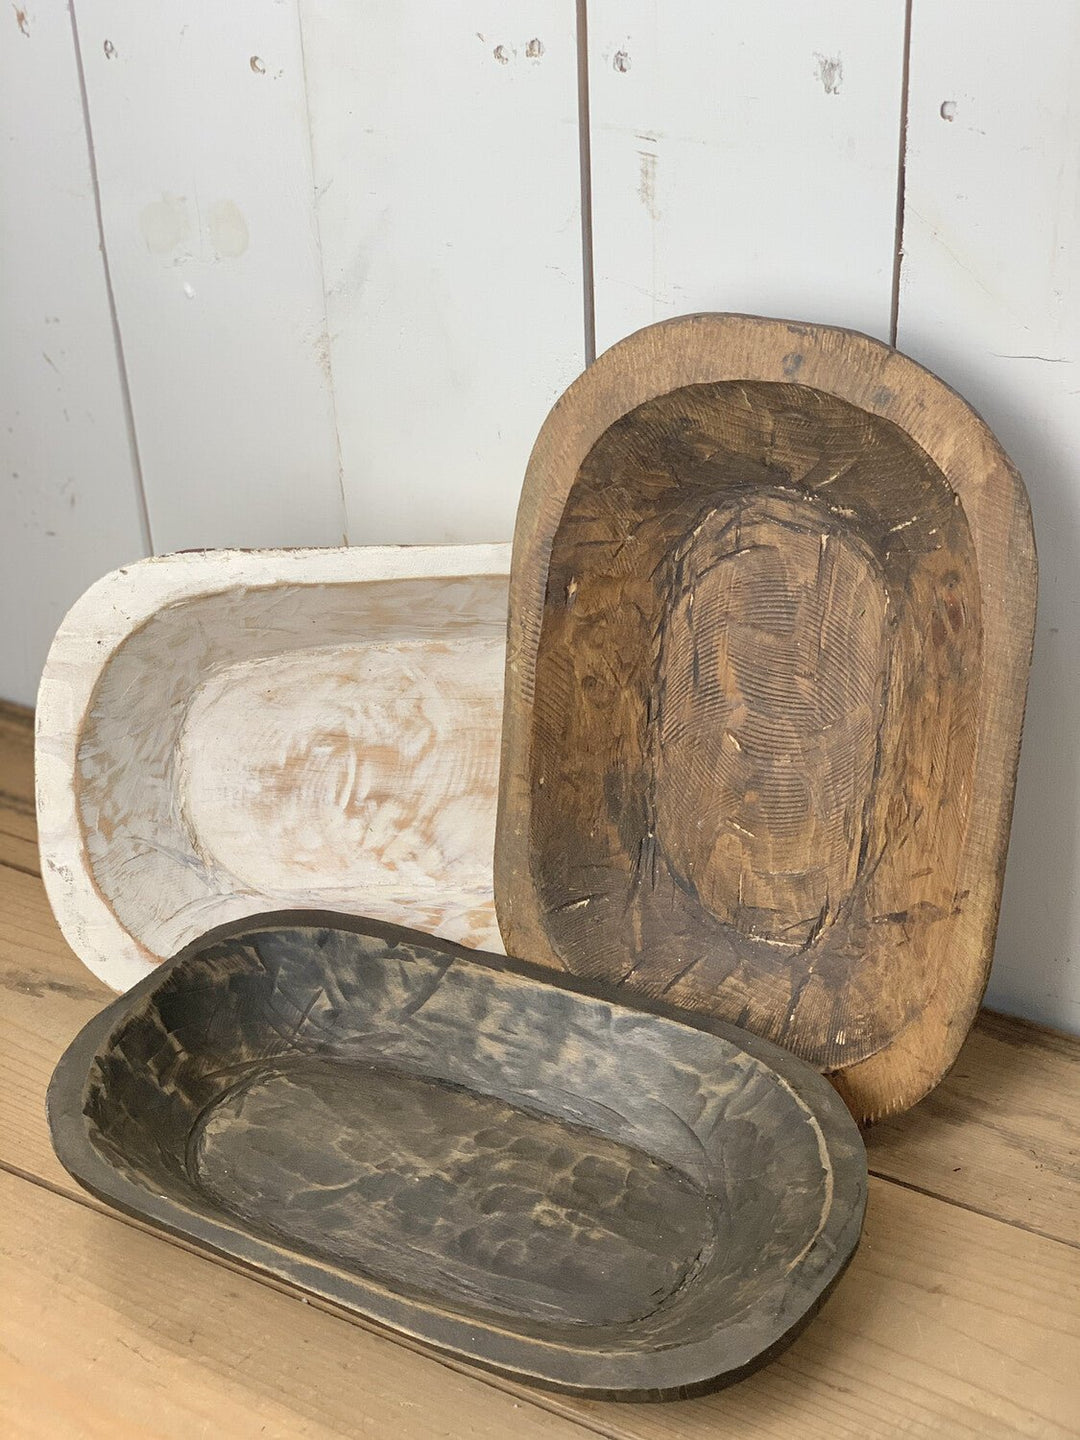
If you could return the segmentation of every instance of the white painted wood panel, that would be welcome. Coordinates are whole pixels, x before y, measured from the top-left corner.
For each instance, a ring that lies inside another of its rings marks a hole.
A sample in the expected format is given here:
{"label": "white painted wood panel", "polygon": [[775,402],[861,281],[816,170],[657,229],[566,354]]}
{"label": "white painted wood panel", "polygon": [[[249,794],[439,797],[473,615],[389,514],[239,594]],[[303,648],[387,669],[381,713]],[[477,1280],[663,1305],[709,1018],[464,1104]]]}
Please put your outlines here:
{"label": "white painted wood panel", "polygon": [[210,545],[332,544],[341,542],[344,528],[313,197],[300,39],[294,0],[256,6],[144,0],[75,0],[108,249],[154,542],[158,551]]}
{"label": "white painted wood panel", "polygon": [[350,538],[354,543],[509,538],[527,456],[550,403],[584,365],[574,5],[566,0],[523,0],[511,6],[488,0],[349,5],[333,0],[302,0],[301,7],[321,238]]}
{"label": "white painted wood panel", "polygon": [[101,571],[147,553],[99,237],[71,23],[65,6],[26,1],[0,15],[0,450],[0,696],[31,705],[51,637],[68,607]]}
{"label": "white painted wood panel", "polygon": [[597,343],[602,350],[628,332],[669,315],[704,310],[730,310],[841,324],[888,340],[893,276],[904,26],[904,0],[771,0],[753,5],[741,0],[591,0],[589,11],[590,125]]}
{"label": "white painted wood panel", "polygon": [[1030,0],[1021,7],[995,3],[980,13],[966,0],[914,0],[904,238],[898,344],[958,388],[985,416],[1024,475],[1029,488],[1040,555],[1040,615],[997,953],[988,999],[1002,1008],[1080,1032],[1080,568],[1080,88],[1080,7],[1055,0]]}

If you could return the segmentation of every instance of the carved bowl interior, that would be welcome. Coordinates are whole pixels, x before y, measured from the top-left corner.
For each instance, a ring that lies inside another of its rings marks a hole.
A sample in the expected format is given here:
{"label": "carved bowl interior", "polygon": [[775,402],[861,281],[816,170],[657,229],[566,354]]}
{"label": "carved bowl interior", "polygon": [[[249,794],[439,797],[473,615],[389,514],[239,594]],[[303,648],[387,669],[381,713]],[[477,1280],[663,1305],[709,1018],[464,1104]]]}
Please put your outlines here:
{"label": "carved bowl interior", "polygon": [[100,977],[119,990],[208,930],[248,914],[301,906],[351,911],[427,929],[479,947],[501,949],[491,905],[491,867],[497,787],[509,548],[479,545],[184,554],[141,562],[103,580],[78,602],[58,634],[46,667],[38,713],[39,816],[43,871],[55,912],[73,948]]}
{"label": "carved bowl interior", "polygon": [[[720,982],[750,971],[746,1022],[783,1044],[796,1014],[799,1052],[827,1070],[862,1060],[898,1035],[937,983],[942,925],[953,912],[976,740],[982,661],[981,602],[973,546],[964,511],[943,474],[898,426],[830,396],[791,384],[726,382],[687,387],[638,407],[607,430],[578,472],[553,541],[537,664],[531,759],[536,888],[552,943],[572,971],[648,984],[654,971],[679,1003],[698,1003]],[[902,962],[905,985],[882,984]]]}
{"label": "carved bowl interior", "polygon": [[1034,620],[1036,570],[1030,514],[1023,482],[980,417],[939,379],[888,346],[849,331],[742,315],[702,314],[656,324],[612,346],[556,403],[539,435],[526,475],[514,538],[494,892],[507,951],[729,1021],[787,1048],[833,1078],[858,1118],[875,1119],[915,1103],[949,1068],[975,1015],[988,975],[1001,892]]}
{"label": "carved bowl interior", "polygon": [[720,1023],[683,1024],[664,1011],[629,1010],[589,984],[553,985],[550,973],[377,922],[298,912],[237,923],[194,945],[92,1021],[59,1065],[48,1096],[54,1140],[63,1164],[90,1190],[131,1213],[481,1364],[575,1392],[626,1398],[686,1394],[733,1379],[764,1361],[812,1316],[857,1244],[865,1197],[865,1155],[855,1126],[828,1083],[795,1058]]}

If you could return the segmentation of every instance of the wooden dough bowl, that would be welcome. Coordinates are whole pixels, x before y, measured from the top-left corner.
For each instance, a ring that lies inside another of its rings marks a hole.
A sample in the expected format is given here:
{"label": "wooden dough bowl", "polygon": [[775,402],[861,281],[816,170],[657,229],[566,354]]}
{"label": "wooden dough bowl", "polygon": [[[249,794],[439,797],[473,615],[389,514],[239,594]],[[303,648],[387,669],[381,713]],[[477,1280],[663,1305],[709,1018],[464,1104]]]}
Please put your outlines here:
{"label": "wooden dough bowl", "polygon": [[92,1020],[61,1060],[48,1095],[56,1151],[76,1180],[107,1202],[151,1223],[478,1364],[575,1393],[610,1398],[669,1398],[723,1384],[764,1363],[807,1322],[844,1269],[858,1241],[866,1195],[865,1153],[853,1121],[829,1084],[798,1059],[720,1022],[677,1023],[662,1006],[626,1010],[607,988],[583,981],[553,984],[550,972],[376,922],[294,911],[234,923],[199,941]]}
{"label": "wooden dough bowl", "polygon": [[73,949],[102,980],[123,990],[194,938],[220,923],[269,909],[302,906],[347,910],[435,931],[472,945],[501,948],[490,898],[510,547],[479,545],[243,552],[192,552],[141,562],[104,578],[76,603],[57,634],[44,671],[37,712],[37,791],[43,875],[56,916]]}
{"label": "wooden dough bowl", "polygon": [[508,951],[739,1024],[791,1050],[831,1076],[857,1116],[868,1120],[909,1106],[937,1083],[954,1059],[986,987],[1002,882],[1034,620],[1036,561],[1024,484],[981,419],[941,381],[885,345],[846,331],[733,315],[696,315],[654,326],[614,346],[562,396],[540,434],[525,479],[514,543],[495,898]]}

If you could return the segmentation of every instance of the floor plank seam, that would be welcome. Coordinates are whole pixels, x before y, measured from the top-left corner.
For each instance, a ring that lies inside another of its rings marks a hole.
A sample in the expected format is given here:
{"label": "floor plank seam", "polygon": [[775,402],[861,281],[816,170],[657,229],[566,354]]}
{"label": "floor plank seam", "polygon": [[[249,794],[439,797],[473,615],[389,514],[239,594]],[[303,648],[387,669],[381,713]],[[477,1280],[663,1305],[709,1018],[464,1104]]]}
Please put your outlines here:
{"label": "floor plank seam", "polygon": [[[1080,1249],[1080,1243],[1016,1219],[1010,1219],[986,1209],[946,1195],[929,1187],[914,1182],[901,1179],[882,1170],[871,1167],[868,1173],[875,1178],[922,1195],[927,1198],[938,1201],[1048,1240],[1055,1241],[1074,1249]],[[0,867],[41,880],[40,873],[7,859],[0,858]],[[12,1167],[0,1160],[0,1168],[7,1169],[32,1183],[40,1183],[48,1186],[49,1182]],[[71,1198],[75,1198],[57,1187],[56,1193]],[[106,995],[102,1003],[109,1001]],[[103,1213],[115,1213],[106,1209]]]}
{"label": "floor plank seam", "polygon": [[39,880],[43,878],[40,871],[19,864],[9,859],[4,859],[0,858],[0,866],[7,868]]}
{"label": "floor plank seam", "polygon": [[109,1207],[88,1193],[73,1193],[53,1181],[0,1158],[0,1171],[31,1185],[37,1186],[98,1216],[109,1219],[153,1240],[157,1240],[194,1257],[204,1259],[276,1293],[308,1305],[333,1318],[353,1326],[445,1368],[549,1414],[553,1414],[580,1427],[583,1432],[600,1436],[605,1440],[620,1440],[620,1431],[601,1426],[593,1421],[573,1413],[546,1394],[526,1394],[501,1382],[501,1377],[428,1350],[410,1339],[337,1309],[298,1288],[201,1248],[195,1248],[181,1238],[137,1221],[123,1212]]}
{"label": "floor plank seam", "polygon": [[6,808],[23,818],[36,819],[36,814],[33,796],[27,797],[19,796],[0,788],[0,808]]}
{"label": "floor plank seam", "polygon": [[33,818],[24,816],[21,812],[16,810],[10,805],[0,805],[0,835],[32,846],[38,850],[37,838],[32,838],[18,829],[11,829],[4,820],[15,814],[18,818]]}
{"label": "floor plank seam", "polygon": [[1023,1232],[1075,1249],[1080,1250],[1080,1243],[1014,1219],[1007,1219],[990,1211],[961,1200],[951,1198],[927,1187],[869,1168],[868,1174],[877,1179],[933,1200],[939,1201],[978,1216],[1006,1225]]}

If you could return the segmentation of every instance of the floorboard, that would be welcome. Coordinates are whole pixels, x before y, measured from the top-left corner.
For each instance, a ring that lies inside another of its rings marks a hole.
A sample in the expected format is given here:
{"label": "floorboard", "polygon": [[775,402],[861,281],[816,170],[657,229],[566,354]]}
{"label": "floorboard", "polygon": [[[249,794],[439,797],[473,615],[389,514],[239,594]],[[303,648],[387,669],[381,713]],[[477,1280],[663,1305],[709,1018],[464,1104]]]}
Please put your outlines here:
{"label": "floorboard", "polygon": [[[461,1437],[605,1435],[620,1440],[769,1437],[1001,1436],[1062,1437],[1077,1433],[1080,1364],[1080,1183],[1076,1177],[1080,1041],[984,1013],[949,1078],[916,1110],[867,1133],[872,1178],[866,1232],[857,1257],[820,1316],[783,1358],[736,1387],[698,1400],[661,1406],[623,1406],[576,1401],[494,1379],[306,1299],[284,1284],[247,1273],[111,1213],[75,1186],[51,1153],[43,1097],[54,1063],[75,1034],[111,993],[79,964],[54,924],[36,868],[28,722],[0,707],[0,792],[0,847],[0,1194],[6,1220],[0,1232],[5,1307],[0,1307],[0,1432],[17,1436],[221,1435]],[[5,847],[5,835],[30,848],[16,853]]]}

